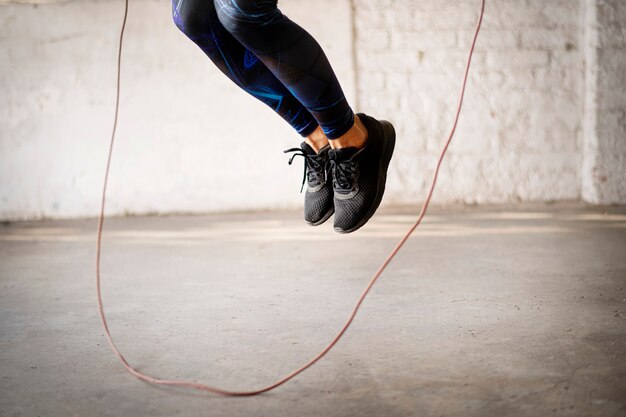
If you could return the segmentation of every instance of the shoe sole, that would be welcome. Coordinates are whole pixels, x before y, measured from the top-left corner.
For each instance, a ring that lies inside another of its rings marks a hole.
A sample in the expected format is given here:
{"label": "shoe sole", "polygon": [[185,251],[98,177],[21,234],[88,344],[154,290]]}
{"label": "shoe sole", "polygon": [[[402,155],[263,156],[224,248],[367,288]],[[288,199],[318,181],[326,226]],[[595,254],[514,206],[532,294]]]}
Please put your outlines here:
{"label": "shoe sole", "polygon": [[377,194],[373,204],[362,220],[353,227],[349,229],[343,229],[335,227],[334,230],[339,233],[345,234],[353,232],[365,225],[374,214],[378,208],[382,200],[384,194],[386,182],[387,172],[393,153],[395,146],[395,140],[396,136],[394,127],[391,123],[385,120],[380,121],[384,133],[383,150],[383,155],[380,161],[379,168],[379,174],[377,190]]}
{"label": "shoe sole", "polygon": [[320,220],[319,220],[316,222],[310,222],[306,221],[307,224],[311,226],[318,226],[326,222],[334,213],[335,211],[333,206]]}

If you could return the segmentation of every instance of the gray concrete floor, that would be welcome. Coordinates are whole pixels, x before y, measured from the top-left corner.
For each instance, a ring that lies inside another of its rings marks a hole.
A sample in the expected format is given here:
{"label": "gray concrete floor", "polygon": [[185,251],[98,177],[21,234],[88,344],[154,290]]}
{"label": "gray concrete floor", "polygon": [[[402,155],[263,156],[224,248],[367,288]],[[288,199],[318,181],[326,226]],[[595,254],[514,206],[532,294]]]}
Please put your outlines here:
{"label": "gray concrete floor", "polygon": [[[611,416],[626,415],[626,208],[588,208],[578,205],[434,209],[376,286],[344,339],[319,364],[272,393],[252,398],[230,398],[148,385],[127,374],[108,348],[97,313],[94,280],[94,220],[14,223],[0,227],[0,416]],[[104,301],[114,339],[131,364],[154,376],[192,379],[229,388],[249,389],[270,383],[316,354],[340,327],[372,273],[414,218],[417,207],[381,211],[363,230],[348,236],[334,234],[329,224],[314,229],[302,224],[296,212],[110,219],[106,224],[103,264]]]}

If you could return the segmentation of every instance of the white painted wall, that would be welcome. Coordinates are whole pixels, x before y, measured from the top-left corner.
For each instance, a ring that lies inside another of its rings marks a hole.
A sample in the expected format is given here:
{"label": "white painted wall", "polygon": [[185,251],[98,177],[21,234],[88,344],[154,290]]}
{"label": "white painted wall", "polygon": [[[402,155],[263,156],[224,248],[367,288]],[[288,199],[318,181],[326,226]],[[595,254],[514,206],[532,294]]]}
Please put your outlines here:
{"label": "white painted wall", "polygon": [[[173,24],[169,0],[132,0],[124,53],[120,126],[113,160],[107,212],[111,214],[189,212],[297,207],[302,204],[299,192],[302,176],[301,162],[288,167],[284,149],[300,145],[301,138],[265,105],[252,99],[218,71],[198,47],[186,38]],[[0,5],[0,109],[0,206],[0,219],[91,216],[97,214],[113,113],[117,46],[123,10],[123,1],[72,1],[45,5]],[[342,24],[351,20],[348,0],[317,0],[314,11],[305,0],[281,3],[284,13],[307,29],[319,40],[332,63],[349,99],[354,102],[351,27]]]}
{"label": "white painted wall", "polygon": [[[582,87],[583,77],[580,38],[580,9],[578,1],[551,1],[488,0],[482,30],[474,57],[464,107],[455,138],[443,167],[435,200],[441,203],[455,202],[476,203],[576,199],[580,197]],[[363,109],[388,115],[398,127],[400,140],[397,149],[402,158],[396,160],[389,181],[390,196],[396,202],[419,201],[425,194],[438,156],[451,126],[461,84],[461,78],[480,2],[451,0],[415,1],[370,0],[361,2],[357,14],[359,93]],[[372,32],[367,28],[380,28]]]}
{"label": "white painted wall", "polygon": [[[619,0],[488,0],[484,26],[475,56],[463,114],[434,199],[439,203],[460,202],[546,201],[583,198],[590,202],[626,202],[624,59],[624,4]],[[301,165],[289,167],[281,150],[298,144],[300,139],[281,119],[232,85],[171,22],[169,0],[132,0],[124,61],[120,130],[113,161],[108,208],[109,214],[189,212],[300,207]],[[0,113],[0,219],[93,216],[97,211],[113,108],[116,47],[123,1],[61,1],[39,6],[0,2],[0,107],[6,110]],[[398,147],[391,169],[385,203],[418,203],[423,197],[439,151],[451,123],[470,37],[477,16],[479,0],[351,0],[358,6],[353,14],[348,0],[280,0],[281,9],[320,40],[356,110],[391,119],[399,129]]]}

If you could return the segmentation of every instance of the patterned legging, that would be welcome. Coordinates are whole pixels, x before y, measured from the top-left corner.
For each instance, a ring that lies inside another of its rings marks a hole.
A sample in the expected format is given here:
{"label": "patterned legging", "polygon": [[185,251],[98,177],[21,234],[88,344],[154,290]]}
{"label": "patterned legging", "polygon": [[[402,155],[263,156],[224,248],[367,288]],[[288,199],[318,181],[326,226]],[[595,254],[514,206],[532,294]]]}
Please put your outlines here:
{"label": "patterned legging", "polygon": [[269,106],[292,126],[301,136],[309,136],[319,125],[329,139],[335,139],[347,132],[353,124],[354,116],[328,60],[320,46],[310,34],[286,17],[277,7],[277,0],[172,0],[174,21],[181,31],[200,47],[222,72],[242,89]]}

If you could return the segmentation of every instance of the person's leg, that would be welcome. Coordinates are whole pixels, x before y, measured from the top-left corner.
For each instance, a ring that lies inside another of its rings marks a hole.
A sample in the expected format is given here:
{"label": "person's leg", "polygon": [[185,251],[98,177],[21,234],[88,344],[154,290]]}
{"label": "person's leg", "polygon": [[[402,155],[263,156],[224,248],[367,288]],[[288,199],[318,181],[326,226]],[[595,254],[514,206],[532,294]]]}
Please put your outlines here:
{"label": "person's leg", "polygon": [[332,186],[327,179],[328,140],[312,115],[255,55],[230,34],[218,20],[213,0],[173,0],[172,8],[174,21],[181,31],[197,44],[224,74],[244,90],[271,107],[290,124],[300,134],[306,138],[300,148],[290,149],[305,157],[305,179],[309,182],[305,197],[305,220],[312,225],[322,224],[334,212]]}
{"label": "person's leg", "polygon": [[366,131],[363,125],[357,120],[345,97],[338,80],[326,56],[318,43],[309,33],[286,17],[277,7],[277,0],[214,0],[218,17],[226,29],[248,49],[254,53],[307,109],[316,119],[326,137],[331,140],[331,145],[340,143],[332,141],[340,139],[354,130],[361,133],[361,139],[365,139]]}
{"label": "person's leg", "polygon": [[244,90],[273,109],[318,150],[327,144],[326,138],[320,135],[321,130],[313,116],[285,86],[257,57],[254,53],[247,49],[225,29],[219,20],[212,0],[172,0],[173,19],[180,30],[202,49],[205,53],[224,74]]}
{"label": "person's leg", "polygon": [[390,122],[381,122],[364,114],[354,115],[346,99],[328,60],[318,44],[309,33],[283,15],[277,7],[277,0],[214,0],[218,17],[226,29],[247,48],[252,51],[314,116],[333,148],[328,152],[333,182],[333,203],[335,211],[334,230],[344,233],[355,231],[366,223],[379,206],[385,189],[386,175],[395,144],[395,132]]}

